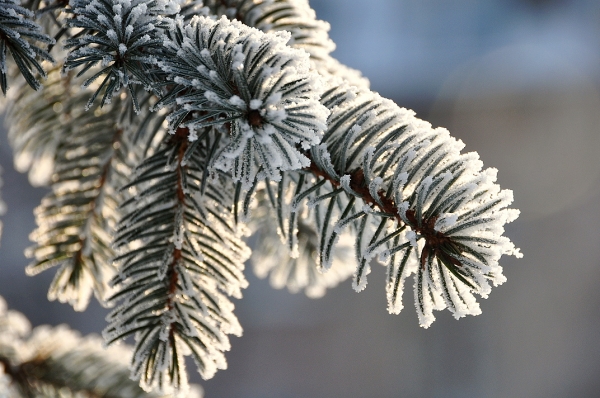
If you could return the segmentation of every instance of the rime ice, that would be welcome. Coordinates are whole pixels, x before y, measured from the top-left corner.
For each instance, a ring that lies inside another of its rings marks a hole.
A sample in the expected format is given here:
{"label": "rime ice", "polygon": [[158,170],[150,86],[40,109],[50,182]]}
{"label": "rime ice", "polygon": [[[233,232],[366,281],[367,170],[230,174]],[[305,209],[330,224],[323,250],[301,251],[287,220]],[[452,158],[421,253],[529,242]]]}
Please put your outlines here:
{"label": "rime ice", "polygon": [[[228,21],[224,18],[217,21],[202,17],[192,19],[191,25],[184,25],[182,20],[178,19],[175,24],[178,34],[184,36],[181,41],[174,35],[165,37],[164,45],[178,57],[169,57],[158,65],[181,87],[193,87],[193,91],[177,100],[179,108],[169,116],[172,131],[183,127],[205,131],[214,125],[228,124],[230,134],[222,137],[217,156],[212,163],[217,169],[231,172],[235,181],[240,181],[245,189],[249,189],[255,178],[278,180],[280,171],[300,169],[309,165],[308,160],[295,146],[300,145],[305,148],[318,144],[326,126],[325,122],[329,112],[318,101],[323,86],[318,75],[310,71],[308,54],[285,46],[290,36],[282,32],[278,34],[265,34],[235,21]],[[162,103],[172,103],[171,99],[166,98]]]}
{"label": "rime ice", "polygon": [[[428,327],[434,319],[433,310],[449,309],[457,319],[466,315],[478,315],[481,311],[473,295],[488,296],[492,285],[499,285],[505,280],[498,262],[502,255],[522,256],[509,239],[503,236],[505,224],[518,217],[518,211],[507,207],[512,203],[512,192],[496,185],[496,169],[482,169],[482,163],[475,153],[460,154],[464,144],[453,138],[442,128],[433,129],[430,124],[415,117],[413,112],[399,107],[367,90],[345,85],[333,77],[322,101],[333,112],[327,122],[334,127],[326,132],[324,145],[340,149],[329,157],[336,173],[332,176],[348,194],[362,197],[370,206],[356,205],[354,215],[338,221],[333,231],[339,233],[344,226],[352,225],[359,230],[356,245],[358,267],[354,277],[354,285],[357,290],[364,289],[369,268],[367,261],[380,252],[380,259],[387,263],[387,294],[389,312],[398,313],[402,308],[401,298],[406,278],[414,273],[414,299],[421,326]],[[372,111],[361,114],[354,110],[363,108],[367,103]],[[361,131],[374,132],[366,139],[357,134]],[[360,166],[364,174],[352,176],[352,171]],[[347,92],[357,93],[349,101],[344,98]]]}

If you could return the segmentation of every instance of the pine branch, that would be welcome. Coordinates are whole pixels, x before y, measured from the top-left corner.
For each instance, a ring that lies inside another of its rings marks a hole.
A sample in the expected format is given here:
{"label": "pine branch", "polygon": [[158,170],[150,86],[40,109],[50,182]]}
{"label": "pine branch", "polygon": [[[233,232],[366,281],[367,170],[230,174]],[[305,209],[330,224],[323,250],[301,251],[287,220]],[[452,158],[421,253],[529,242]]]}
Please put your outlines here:
{"label": "pine branch", "polygon": [[114,253],[111,246],[112,236],[120,215],[117,209],[122,199],[118,190],[126,181],[135,151],[129,142],[124,126],[117,124],[122,109],[117,102],[114,107],[94,114],[82,113],[70,120],[69,135],[64,137],[57,151],[55,172],[53,176],[52,192],[45,197],[35,213],[38,227],[30,237],[37,243],[27,251],[27,255],[36,259],[27,267],[27,274],[34,275],[51,267],[60,266],[50,287],[48,298],[70,303],[79,312],[86,308],[92,291],[102,304],[108,292],[107,281],[113,274],[112,260]]}
{"label": "pine branch", "polygon": [[322,145],[311,149],[311,165],[308,169],[320,180],[326,180],[336,188],[341,187],[340,194],[360,198],[348,216],[339,219],[328,237],[322,237],[328,243],[320,247],[322,258],[327,261],[338,233],[351,221],[355,223],[361,218],[356,241],[358,267],[354,277],[354,288],[360,292],[366,285],[366,277],[370,269],[369,260],[378,254],[381,260],[388,263],[388,309],[395,314],[402,309],[401,299],[403,280],[415,272],[415,302],[421,325],[427,328],[434,319],[432,310],[448,308],[456,318],[481,312],[472,293],[487,297],[490,291],[490,282],[497,286],[505,280],[498,262],[502,254],[521,256],[519,252],[503,234],[503,225],[518,217],[518,211],[506,208],[512,201],[512,192],[500,189],[495,183],[496,169],[481,170],[482,165],[475,153],[460,154],[463,144],[449,136],[445,129],[432,129],[429,124],[414,117],[412,113],[368,91],[350,87],[334,79],[321,101],[332,111]]}
{"label": "pine branch", "polygon": [[32,43],[39,42],[52,45],[55,41],[45,34],[41,33],[41,28],[30,19],[35,15],[26,8],[20,6],[18,0],[0,0],[0,88],[5,96],[8,88],[7,74],[9,69],[6,62],[7,50],[11,53],[13,60],[28,84],[36,90],[41,89],[41,85],[34,76],[34,69],[41,76],[45,78],[46,74],[38,59],[55,62],[47,51]]}
{"label": "pine branch", "polygon": [[[10,397],[33,397],[48,396],[99,398],[168,397],[154,393],[148,394],[138,387],[136,383],[129,379],[129,371],[126,358],[130,355],[128,347],[121,346],[104,349],[100,338],[95,336],[81,337],[77,333],[64,326],[52,328],[48,326],[40,326],[31,331],[29,323],[22,314],[14,311],[7,311],[5,301],[0,296],[0,391]],[[199,387],[195,387],[190,396],[199,398],[201,394]]]}
{"label": "pine branch", "polygon": [[183,355],[192,355],[203,378],[211,378],[217,369],[227,367],[222,351],[230,349],[227,334],[241,335],[241,328],[232,311],[234,306],[225,295],[241,296],[241,291],[247,284],[242,273],[243,263],[249,256],[249,252],[233,225],[233,218],[230,211],[233,198],[227,181],[215,174],[202,194],[203,180],[206,176],[206,153],[215,137],[206,136],[202,147],[189,145],[186,130],[180,128],[163,148],[143,162],[130,185],[140,192],[128,202],[132,205],[121,222],[115,243],[124,251],[116,260],[121,266],[113,281],[118,290],[111,301],[121,303],[109,316],[110,324],[103,334],[109,343],[131,335],[135,336],[136,344],[132,365],[132,374],[144,388],[185,391],[187,383]]}
{"label": "pine branch", "polygon": [[[270,183],[258,189],[257,208],[252,210],[252,216],[249,220],[249,225],[255,237],[252,259],[254,271],[258,277],[263,278],[270,274],[271,286],[279,289],[285,287],[293,293],[305,288],[305,293],[312,298],[323,297],[327,288],[332,288],[351,275],[355,268],[352,258],[352,235],[345,232],[334,250],[332,263],[329,269],[325,270],[320,267],[319,251],[320,241],[320,230],[324,224],[324,219],[328,212],[321,205],[299,208],[292,218],[293,209],[289,193],[296,191],[300,181],[311,177],[298,173],[290,172],[284,174],[282,181],[276,184]],[[329,186],[324,184],[313,192],[311,200],[332,191]],[[274,208],[278,217],[273,215],[269,207]],[[279,196],[278,192],[289,194]]]}
{"label": "pine branch", "polygon": [[177,106],[169,117],[171,131],[183,126],[190,130],[190,140],[196,140],[204,127],[213,126],[222,130],[219,149],[210,165],[225,172],[231,171],[234,182],[240,181],[243,188],[248,189],[256,178],[278,180],[280,170],[294,170],[308,165],[308,160],[295,146],[300,145],[306,149],[319,142],[328,112],[318,101],[321,86],[319,76],[310,71],[306,54],[284,46],[289,37],[285,34],[268,35],[247,27],[236,21],[230,22],[223,18],[217,22],[201,17],[192,19],[190,25],[184,26],[182,19],[177,20],[165,42],[171,55],[158,64],[176,86],[158,102],[158,106]]}
{"label": "pine branch", "polygon": [[131,95],[136,114],[140,112],[137,96],[135,95],[134,84],[141,84],[149,90],[153,88],[154,79],[151,72],[157,56],[162,53],[161,31],[169,26],[163,16],[176,14],[180,8],[176,1],[150,0],[135,0],[131,1],[117,0],[71,0],[73,16],[67,22],[70,27],[82,29],[81,33],[65,42],[65,47],[70,50],[63,67],[64,71],[81,67],[77,77],[87,74],[89,70],[98,65],[102,68],[84,81],[83,86],[88,87],[98,79],[104,77],[97,89],[87,102],[86,109],[89,109],[98,95],[103,92],[101,107],[110,103],[114,95],[126,87]]}
{"label": "pine branch", "polygon": [[248,26],[256,28],[265,32],[289,32],[291,37],[287,44],[292,47],[309,52],[312,68],[323,74],[335,75],[358,87],[369,88],[369,81],[358,71],[350,68],[340,63],[329,54],[335,49],[335,45],[328,35],[330,27],[329,23],[316,19],[315,11],[310,7],[307,0],[210,0],[205,2],[214,15],[225,16],[230,19],[236,19]]}

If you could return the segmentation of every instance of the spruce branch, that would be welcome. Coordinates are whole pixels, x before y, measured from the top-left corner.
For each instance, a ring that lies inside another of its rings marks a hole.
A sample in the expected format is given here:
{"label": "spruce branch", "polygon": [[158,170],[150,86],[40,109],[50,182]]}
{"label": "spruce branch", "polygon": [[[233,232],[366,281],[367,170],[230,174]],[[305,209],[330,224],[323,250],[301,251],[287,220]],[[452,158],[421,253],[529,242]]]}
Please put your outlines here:
{"label": "spruce branch", "polygon": [[[36,244],[30,251],[35,260],[28,269],[31,274],[60,264],[49,295],[83,310],[92,292],[118,307],[110,313],[104,336],[109,344],[132,336],[136,343],[131,363],[131,375],[145,388],[186,394],[185,356],[192,356],[205,379],[226,366],[224,352],[230,348],[228,334],[242,334],[229,297],[240,297],[247,283],[241,271],[250,251],[242,241],[244,220],[258,235],[254,269],[261,277],[270,274],[272,284],[316,297],[354,272],[353,286],[358,292],[365,288],[373,258],[387,263],[386,288],[389,312],[399,313],[405,280],[414,274],[413,293],[420,324],[427,328],[434,319],[433,310],[449,309],[456,318],[480,313],[474,294],[487,298],[492,286],[505,282],[498,261],[502,255],[521,255],[504,234],[504,225],[517,217],[518,211],[509,208],[513,194],[495,184],[496,170],[483,168],[476,153],[461,154],[463,143],[368,89],[368,81],[330,57],[334,45],[328,37],[328,24],[318,20],[306,0],[217,0],[180,2],[167,0],[72,0],[70,6],[60,0],[41,10],[55,23],[48,30],[58,37],[66,36],[68,54],[59,77],[59,67],[50,70],[48,83],[38,96],[17,89],[8,110],[11,127],[9,135],[20,171],[30,171],[30,179],[39,184],[52,183],[52,191],[37,210]],[[101,108],[85,112],[101,94]],[[348,260],[352,237],[356,267]],[[66,24],[56,10],[71,15]],[[5,371],[13,372],[12,362],[5,362]]]}
{"label": "spruce branch", "polygon": [[265,32],[288,32],[292,35],[287,43],[291,47],[303,50],[309,53],[312,68],[323,74],[330,74],[343,78],[353,85],[364,88],[369,88],[369,81],[358,71],[343,65],[329,54],[335,49],[335,45],[328,35],[330,27],[329,23],[316,19],[316,13],[309,5],[307,0],[209,0],[205,2],[214,15],[225,16],[230,19],[236,19],[248,26],[253,27]]}
{"label": "spruce branch", "polygon": [[[81,337],[78,333],[69,329],[63,325],[57,327],[39,326],[32,330],[26,318],[16,311],[7,310],[5,301],[0,296],[0,394],[11,398],[58,397],[112,398],[161,397],[166,398],[170,396],[144,392],[134,381],[130,380],[126,357],[130,356],[130,349],[122,345],[104,349],[100,338],[96,336]],[[202,394],[199,386],[195,386],[189,397],[199,398]]]}
{"label": "spruce branch", "polygon": [[[421,326],[428,327],[434,319],[432,310],[448,308],[456,318],[481,312],[472,293],[487,297],[490,291],[490,283],[497,285],[506,281],[497,260],[504,254],[522,256],[504,234],[504,224],[518,217],[518,211],[508,208],[512,200],[512,192],[500,189],[495,183],[497,170],[483,169],[476,153],[459,154],[465,144],[452,138],[444,128],[432,129],[428,123],[416,118],[413,112],[403,109],[367,90],[350,87],[333,78],[330,88],[322,97],[322,102],[332,111],[322,146],[311,149],[311,171],[315,176],[328,181],[342,194],[359,198],[353,210],[344,211],[347,215],[338,220],[329,236],[321,238],[329,243],[320,246],[321,256],[326,262],[331,258],[329,252],[343,227],[361,219],[356,240],[358,267],[354,276],[354,288],[360,292],[366,285],[366,276],[370,270],[369,261],[378,254],[382,261],[388,263],[388,310],[397,314],[402,308],[401,299],[403,280],[415,272],[415,303]],[[320,150],[325,145],[328,151]]]}
{"label": "spruce branch", "polygon": [[223,131],[218,151],[210,165],[225,172],[231,171],[234,182],[240,181],[244,189],[249,189],[255,179],[279,180],[279,170],[295,170],[308,165],[308,160],[296,147],[300,144],[305,150],[320,141],[328,111],[318,102],[321,86],[318,75],[310,71],[307,54],[284,46],[290,37],[287,33],[265,34],[235,21],[228,21],[224,18],[216,21],[199,16],[185,26],[182,19],[177,19],[165,42],[170,55],[158,64],[176,86],[158,102],[158,106],[176,106],[169,117],[171,133],[181,126],[190,130],[190,140],[197,140],[202,129],[213,125]]}
{"label": "spruce branch", "polygon": [[[152,70],[158,54],[162,52],[161,30],[169,27],[163,16],[176,14],[181,8],[175,1],[164,0],[71,0],[71,6],[73,15],[67,22],[70,27],[82,29],[81,33],[72,38],[66,40],[65,47],[70,50],[63,67],[64,71],[82,67],[76,77],[87,74],[91,69],[94,73],[83,82],[83,87],[88,87],[98,79],[103,77],[96,90],[87,102],[86,109],[90,108],[97,96],[103,91],[100,107],[110,103],[114,95],[126,86],[130,94],[136,114],[140,112],[138,101],[133,85],[139,83],[149,90],[153,88]],[[100,65],[101,71],[91,68]]]}
{"label": "spruce branch", "polygon": [[73,75],[61,76],[60,67],[56,66],[49,69],[46,83],[39,92],[33,92],[23,82],[8,94],[6,102],[6,124],[8,132],[8,139],[14,154],[14,167],[21,172],[28,172],[29,181],[32,185],[37,186],[49,185],[55,169],[57,152],[61,144],[73,134],[77,126],[71,122],[76,120],[85,125],[89,119],[94,119],[93,115],[84,116],[80,101],[84,99],[71,82]]}
{"label": "spruce branch", "polygon": [[33,12],[19,5],[20,0],[0,0],[0,89],[5,96],[8,88],[8,77],[7,53],[9,50],[12,58],[28,85],[37,90],[41,90],[41,85],[34,75],[36,72],[45,79],[46,73],[38,59],[54,62],[49,52],[33,43],[38,42],[46,44],[54,44],[54,40],[47,35],[41,32],[41,27],[31,20],[35,17]]}
{"label": "spruce branch", "polygon": [[128,211],[121,221],[115,244],[123,250],[116,260],[121,267],[112,282],[118,290],[111,300],[120,304],[108,317],[110,324],[103,333],[109,343],[131,335],[135,335],[136,345],[132,363],[132,377],[137,378],[145,389],[176,390],[184,394],[187,387],[187,378],[183,356],[191,354],[203,378],[210,378],[217,370],[227,367],[223,352],[230,348],[227,334],[240,335],[242,330],[233,312],[233,305],[226,296],[241,297],[241,289],[248,286],[242,272],[244,263],[250,252],[240,238],[240,232],[235,228],[230,210],[232,201],[230,182],[218,175],[213,175],[203,195],[201,189],[206,167],[206,149],[211,147],[210,143],[189,152],[188,131],[180,128],[163,147],[139,166],[137,174],[129,185],[139,191],[126,204]]}
{"label": "spruce branch", "polygon": [[[300,182],[300,173],[288,172],[279,184],[266,182],[265,186],[258,189],[257,198],[257,208],[252,210],[252,216],[249,220],[249,225],[256,240],[251,258],[255,274],[260,278],[265,278],[268,274],[272,286],[279,289],[285,287],[294,294],[303,288],[307,296],[313,298],[322,297],[328,288],[332,288],[349,277],[354,271],[352,234],[345,231],[334,250],[332,264],[328,270],[324,270],[320,267],[319,254],[320,238],[319,229],[323,224],[324,218],[327,213],[321,206],[302,207],[295,216],[291,218],[293,193]],[[326,185],[314,191],[313,199],[326,192],[331,192]],[[287,194],[279,196],[278,192]],[[273,213],[269,207],[276,209]],[[290,231],[290,223],[293,223]]]}

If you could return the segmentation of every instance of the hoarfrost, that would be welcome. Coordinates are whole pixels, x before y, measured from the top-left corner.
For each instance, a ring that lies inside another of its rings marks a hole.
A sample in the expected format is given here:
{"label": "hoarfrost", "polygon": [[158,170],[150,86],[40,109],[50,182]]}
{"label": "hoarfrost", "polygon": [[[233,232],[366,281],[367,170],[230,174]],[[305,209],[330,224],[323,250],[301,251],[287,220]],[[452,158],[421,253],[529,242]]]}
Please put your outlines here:
{"label": "hoarfrost", "polygon": [[[328,110],[318,102],[324,88],[319,76],[310,70],[307,53],[286,47],[285,43],[289,38],[289,34],[266,34],[235,21],[228,21],[223,18],[217,21],[203,17],[194,17],[190,25],[184,26],[182,20],[176,21],[176,28],[184,38],[181,45],[174,39],[169,39],[169,47],[187,63],[172,65],[168,59],[159,65],[166,72],[181,71],[170,76],[175,83],[198,90],[179,100],[179,107],[214,113],[225,114],[231,125],[231,133],[222,138],[222,145],[213,166],[232,173],[234,181],[240,181],[244,189],[249,189],[256,177],[278,180],[280,171],[299,169],[309,164],[307,158],[296,148],[298,143],[305,149],[319,143],[326,125]],[[206,123],[205,119],[186,123],[190,127],[200,128]],[[230,83],[222,79],[232,72],[236,91],[232,90]],[[201,63],[209,69],[208,78],[198,63],[198,52]],[[252,61],[252,74],[241,63]],[[262,46],[249,45],[260,41]],[[259,175],[258,170],[262,164],[263,170]],[[219,58],[210,54],[221,53]]]}

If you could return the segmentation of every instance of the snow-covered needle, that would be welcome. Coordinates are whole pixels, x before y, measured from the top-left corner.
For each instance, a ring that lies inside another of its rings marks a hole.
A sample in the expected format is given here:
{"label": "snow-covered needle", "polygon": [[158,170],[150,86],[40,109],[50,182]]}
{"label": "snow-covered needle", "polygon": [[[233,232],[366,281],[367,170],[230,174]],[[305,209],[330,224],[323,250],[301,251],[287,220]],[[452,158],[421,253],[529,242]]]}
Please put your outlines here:
{"label": "snow-covered needle", "polygon": [[214,126],[223,130],[220,147],[212,165],[224,171],[231,171],[234,181],[240,181],[245,189],[249,188],[255,179],[269,178],[274,181],[279,181],[280,171],[301,169],[311,163],[301,152],[320,142],[329,112],[319,101],[323,86],[318,74],[310,70],[309,55],[303,51],[286,46],[290,36],[285,31],[267,34],[238,22],[222,18],[217,21],[203,17],[195,17],[187,26],[181,18],[176,20],[164,43],[172,54],[158,64],[177,86],[172,92],[178,94],[164,97],[157,106],[175,104],[177,109],[169,116],[171,132],[181,126],[190,129],[190,140],[194,140],[206,133],[207,128]]}

